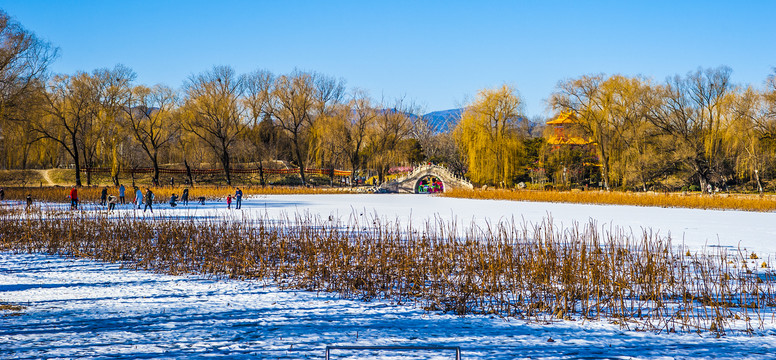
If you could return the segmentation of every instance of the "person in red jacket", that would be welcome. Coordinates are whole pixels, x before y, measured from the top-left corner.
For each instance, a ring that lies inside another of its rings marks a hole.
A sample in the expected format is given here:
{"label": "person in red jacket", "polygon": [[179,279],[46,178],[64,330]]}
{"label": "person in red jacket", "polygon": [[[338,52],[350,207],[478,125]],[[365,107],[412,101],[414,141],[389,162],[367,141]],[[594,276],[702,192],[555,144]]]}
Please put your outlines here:
{"label": "person in red jacket", "polygon": [[71,210],[76,210],[78,205],[78,194],[77,190],[75,186],[73,186],[70,191],[70,193],[69,197],[71,201]]}

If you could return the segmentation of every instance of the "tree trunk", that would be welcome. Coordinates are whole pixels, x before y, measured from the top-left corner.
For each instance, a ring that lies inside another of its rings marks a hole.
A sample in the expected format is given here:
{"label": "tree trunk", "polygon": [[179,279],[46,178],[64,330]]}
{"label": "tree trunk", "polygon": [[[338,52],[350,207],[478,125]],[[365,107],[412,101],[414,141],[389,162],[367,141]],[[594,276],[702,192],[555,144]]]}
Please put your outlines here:
{"label": "tree trunk", "polygon": [[119,171],[120,173],[118,158],[117,149],[117,145],[116,147],[115,142],[112,147],[112,162],[111,173],[114,186],[119,186]]}
{"label": "tree trunk", "polygon": [[81,177],[80,172],[80,160],[76,140],[74,135],[72,140],[73,146],[73,151],[72,153],[75,166],[75,183],[76,187],[82,187]]}
{"label": "tree trunk", "polygon": [[356,179],[358,167],[358,165],[360,161],[359,157],[356,155],[352,157],[351,158],[351,170],[352,168],[350,186],[352,187],[356,183]]}
{"label": "tree trunk", "polygon": [[297,159],[300,171],[301,181],[302,179],[302,185],[307,185],[307,181],[306,179],[304,162],[302,158],[301,153],[299,149],[298,141],[295,141],[295,152]]}
{"label": "tree trunk", "polygon": [[189,180],[189,185],[193,187],[193,179],[191,169],[185,158],[184,160],[184,165],[186,169],[186,174]]}
{"label": "tree trunk", "polygon": [[230,168],[230,157],[228,153],[228,152],[223,151],[225,152],[222,152],[221,160],[224,171],[225,172],[226,180],[227,185],[230,186],[232,185],[231,179]]}
{"label": "tree trunk", "polygon": [[263,163],[261,159],[259,162],[259,168],[260,182],[262,187],[266,186],[265,185],[265,181],[263,169]]}
{"label": "tree trunk", "polygon": [[160,172],[157,157],[155,154],[152,158],[153,166],[154,173],[153,174],[154,183],[157,184],[159,184],[159,178]]}

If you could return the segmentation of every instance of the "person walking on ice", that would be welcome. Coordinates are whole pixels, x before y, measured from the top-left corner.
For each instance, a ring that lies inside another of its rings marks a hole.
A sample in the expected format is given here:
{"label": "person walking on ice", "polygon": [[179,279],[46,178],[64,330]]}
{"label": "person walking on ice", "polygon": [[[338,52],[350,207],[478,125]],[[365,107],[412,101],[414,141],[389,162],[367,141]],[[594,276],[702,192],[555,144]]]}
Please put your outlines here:
{"label": "person walking on ice", "polygon": [[78,194],[77,187],[73,186],[68,197],[70,198],[71,202],[70,210],[77,210],[78,206]]}
{"label": "person walking on ice", "polygon": [[139,187],[135,187],[135,197],[134,202],[137,206],[137,209],[140,209],[142,205],[143,201],[143,194]]}
{"label": "person walking on ice", "polygon": [[107,196],[108,191],[107,187],[103,187],[102,191],[101,189],[100,201],[100,205],[102,206],[106,206],[107,204]]}
{"label": "person walking on ice", "polygon": [[241,209],[241,203],[243,194],[242,190],[238,187],[236,188],[235,197],[236,202],[235,205],[235,209]]}
{"label": "person walking on ice", "polygon": [[151,213],[153,213],[152,202],[153,204],[154,195],[150,188],[148,188],[145,195],[145,206],[143,212],[144,212],[149,209],[151,210]]}
{"label": "person walking on ice", "polygon": [[108,204],[108,212],[110,212],[115,209],[116,205],[117,205],[118,201],[117,197],[113,195],[109,195],[108,198],[107,202]]}
{"label": "person walking on ice", "polygon": [[122,205],[126,204],[125,197],[126,188],[125,187],[122,183],[119,187],[119,201]]}
{"label": "person walking on ice", "polygon": [[227,209],[231,209],[232,197],[231,195],[227,195],[226,201],[227,203]]}

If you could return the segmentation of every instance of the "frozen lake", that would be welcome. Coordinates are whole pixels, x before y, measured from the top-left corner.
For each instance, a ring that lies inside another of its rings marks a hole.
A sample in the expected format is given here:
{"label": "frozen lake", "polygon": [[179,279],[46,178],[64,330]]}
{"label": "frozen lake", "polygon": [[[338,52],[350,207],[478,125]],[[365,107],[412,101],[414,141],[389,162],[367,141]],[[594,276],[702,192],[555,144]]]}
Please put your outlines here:
{"label": "frozen lake", "polygon": [[[335,218],[347,221],[351,218],[379,218],[383,220],[422,229],[426,221],[455,221],[461,229],[474,224],[481,227],[496,224],[501,221],[532,224],[539,223],[550,217],[556,225],[568,228],[576,223],[585,224],[593,220],[601,230],[619,226],[638,235],[644,229],[649,229],[662,236],[670,235],[674,245],[685,244],[692,248],[701,248],[708,245],[734,247],[776,255],[776,213],[626,206],[479,200],[448,198],[429,195],[361,194],[357,195],[271,195],[250,197],[244,200],[242,210],[227,210],[225,202],[208,202],[204,206],[193,203],[172,209],[166,204],[157,205],[156,215],[203,217],[228,216],[236,218],[261,216],[276,219],[297,214],[309,214],[324,219]],[[127,206],[119,211],[136,213],[140,216],[151,216],[150,212],[143,213]]]}
{"label": "frozen lake", "polygon": [[[25,305],[22,311],[0,313],[0,358],[19,359],[60,358],[167,358],[322,359],[326,345],[430,345],[461,346],[464,359],[681,359],[685,358],[756,359],[772,357],[776,347],[776,326],[771,322],[754,337],[739,333],[716,339],[713,334],[656,334],[624,330],[608,321],[572,321],[537,323],[487,316],[458,316],[424,311],[409,304],[341,299],[333,294],[289,290],[258,282],[207,279],[199,276],[174,276],[124,269],[120,265],[46,255],[0,253],[0,302]],[[259,216],[278,220],[298,213],[327,219],[370,221],[374,217],[419,228],[428,220],[456,221],[461,227],[494,225],[500,221],[539,223],[551,216],[556,225],[568,226],[593,220],[599,228],[622,227],[638,233],[647,228],[698,249],[708,245],[744,247],[763,256],[776,254],[776,213],[655,208],[456,199],[422,195],[363,195],[302,195],[258,196],[245,199],[242,210],[226,209],[225,201],[171,208],[167,205],[157,205],[154,215],[242,220]],[[453,353],[358,353],[334,352],[332,359],[351,358],[412,359],[453,359]],[[153,216],[126,205],[117,212],[149,217]]]}

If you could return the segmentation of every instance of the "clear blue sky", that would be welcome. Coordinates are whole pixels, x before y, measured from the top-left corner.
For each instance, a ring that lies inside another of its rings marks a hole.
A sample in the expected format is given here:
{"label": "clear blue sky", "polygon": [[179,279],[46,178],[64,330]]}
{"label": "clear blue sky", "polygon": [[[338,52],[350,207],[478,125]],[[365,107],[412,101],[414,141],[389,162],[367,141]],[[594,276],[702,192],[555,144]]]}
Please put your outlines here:
{"label": "clear blue sky", "polygon": [[349,88],[365,88],[376,98],[405,96],[430,111],[454,108],[473,98],[479,89],[507,84],[515,86],[523,97],[528,115],[544,115],[547,99],[559,80],[595,73],[642,75],[658,81],[702,67],[731,66],[735,83],[760,86],[776,64],[776,1],[389,1],[109,1],[66,1],[0,0],[0,7],[39,36],[60,47],[61,55],[51,68],[54,72],[69,73],[123,63],[136,71],[140,84],[164,83],[178,88],[188,76],[221,64],[231,65],[240,73],[261,68],[283,74],[296,68],[317,71],[345,79]]}

